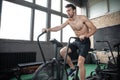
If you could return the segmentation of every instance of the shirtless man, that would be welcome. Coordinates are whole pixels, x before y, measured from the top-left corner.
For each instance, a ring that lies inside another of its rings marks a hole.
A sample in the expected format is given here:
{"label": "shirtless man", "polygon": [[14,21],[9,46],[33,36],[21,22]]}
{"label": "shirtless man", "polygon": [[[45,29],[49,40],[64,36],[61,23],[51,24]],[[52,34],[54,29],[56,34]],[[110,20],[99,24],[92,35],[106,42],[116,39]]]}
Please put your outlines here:
{"label": "shirtless man", "polygon": [[[54,32],[62,29],[68,25],[70,25],[74,32],[77,37],[78,37],[80,38],[74,41],[74,42],[70,44],[69,48],[68,53],[74,53],[78,50],[77,49],[79,50],[78,64],[80,72],[80,80],[85,80],[85,72],[86,72],[84,64],[86,56],[87,56],[90,46],[90,42],[89,37],[95,33],[96,32],[96,28],[90,20],[85,16],[81,15],[77,15],[76,12],[76,8],[75,6],[71,4],[67,4],[66,7],[67,10],[66,10],[68,17],[69,18],[65,21],[67,22],[65,22],[59,26],[58,26],[51,28],[45,28],[41,30],[43,31],[47,31],[47,32],[51,31],[55,31]],[[71,69],[69,74],[68,72],[69,75],[73,72],[75,71],[75,67],[72,62],[70,57],[68,55],[67,58],[67,62]],[[64,58],[65,58],[66,51],[67,47],[63,47],[60,51],[61,56]]]}

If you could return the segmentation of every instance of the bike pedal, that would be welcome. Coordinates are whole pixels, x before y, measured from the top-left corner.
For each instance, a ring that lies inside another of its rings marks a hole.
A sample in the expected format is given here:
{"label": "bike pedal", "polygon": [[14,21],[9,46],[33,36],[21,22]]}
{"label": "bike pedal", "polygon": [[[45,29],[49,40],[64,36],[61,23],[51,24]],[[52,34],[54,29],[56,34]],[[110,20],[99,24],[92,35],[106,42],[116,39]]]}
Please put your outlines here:
{"label": "bike pedal", "polygon": [[75,71],[69,76],[73,77],[76,73],[76,71]]}

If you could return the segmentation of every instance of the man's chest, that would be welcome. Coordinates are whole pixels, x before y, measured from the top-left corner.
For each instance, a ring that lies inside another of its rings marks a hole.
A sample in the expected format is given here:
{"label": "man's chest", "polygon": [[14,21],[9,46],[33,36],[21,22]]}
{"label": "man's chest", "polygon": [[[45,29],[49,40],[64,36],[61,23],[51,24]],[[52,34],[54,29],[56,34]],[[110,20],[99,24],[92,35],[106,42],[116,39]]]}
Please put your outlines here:
{"label": "man's chest", "polygon": [[68,24],[73,28],[71,29],[78,30],[82,29],[84,25],[82,21],[72,21]]}

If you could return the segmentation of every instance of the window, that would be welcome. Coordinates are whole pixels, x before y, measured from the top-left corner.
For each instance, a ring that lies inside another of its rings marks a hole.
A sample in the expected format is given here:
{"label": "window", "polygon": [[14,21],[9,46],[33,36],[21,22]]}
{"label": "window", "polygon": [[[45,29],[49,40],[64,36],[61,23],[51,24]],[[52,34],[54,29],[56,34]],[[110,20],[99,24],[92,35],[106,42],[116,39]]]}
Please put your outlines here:
{"label": "window", "polygon": [[110,12],[116,11],[120,11],[120,0],[109,0],[109,2]]}
{"label": "window", "polygon": [[91,3],[89,4],[90,6],[89,14],[90,18],[93,18],[104,15],[108,10],[107,5],[107,0],[99,0],[97,1],[93,0],[88,1]]}
{"label": "window", "polygon": [[113,12],[120,11],[120,6],[119,8],[120,0],[89,0],[89,17],[92,18],[98,17],[104,15],[109,12]]}
{"label": "window", "polygon": [[[57,0],[49,0],[51,1],[45,0],[35,0],[35,5],[33,2],[34,0],[22,0],[21,3],[14,1],[7,1],[3,0],[3,5],[2,10],[1,21],[0,34],[0,38],[3,39],[7,39],[24,40],[30,40],[32,37],[34,41],[36,41],[39,34],[41,33],[42,29],[42,28],[46,28],[46,24],[51,25],[53,27],[59,25],[61,25],[61,16],[59,15],[65,15],[63,14],[66,13],[65,5],[69,3],[70,2],[68,2],[64,0],[63,1],[59,0],[55,1]],[[51,32],[50,34],[50,38],[56,38],[59,42],[61,39],[61,31],[57,31],[59,32]],[[31,28],[31,17],[35,18],[34,19],[33,22],[34,20],[34,26]],[[46,41],[46,35],[43,35],[41,39],[41,41]],[[61,8],[61,2],[63,2],[62,5],[63,3],[62,9],[63,7],[64,13],[61,13],[60,14]],[[52,3],[51,4],[51,8],[52,9],[48,10],[48,2]],[[51,22],[51,24],[47,23],[47,17],[51,17],[51,20],[48,22]],[[44,9],[40,6],[46,7],[45,10],[46,8],[45,12],[40,9]],[[35,11],[35,15],[31,13],[32,11],[32,7]],[[30,2],[29,6],[27,5],[25,1]],[[49,10],[50,14],[50,15],[47,13]],[[69,32],[69,30],[66,30],[64,33],[67,31]],[[54,10],[57,12],[52,11],[50,10]],[[33,32],[31,29],[34,29]],[[39,7],[39,11],[38,9]],[[32,32],[34,33],[31,33]],[[49,38],[49,35],[48,36]]]}
{"label": "window", "polygon": [[[61,24],[61,17],[53,14],[51,16],[51,27],[53,27],[57,26]],[[60,40],[60,31],[56,31],[58,32],[51,32],[51,36],[50,34],[51,39],[55,39],[54,38],[58,40],[59,42]]]}
{"label": "window", "polygon": [[52,1],[51,4],[51,9],[58,11],[60,11],[60,9],[61,5],[60,7],[61,0],[56,0],[58,1],[54,0],[50,0]]}
{"label": "window", "polygon": [[[37,40],[38,35],[42,32],[42,28],[46,28],[46,13],[42,11],[36,10],[35,11],[35,19],[34,32],[34,40]],[[43,35],[42,37],[41,35],[40,41],[45,41],[46,39],[45,35]]]}
{"label": "window", "polygon": [[0,34],[0,38],[9,39],[24,40],[30,40],[30,23],[31,13],[31,9],[23,6],[12,3],[5,1],[3,1],[2,14],[1,25]]}
{"label": "window", "polygon": [[36,0],[36,4],[40,5],[41,6],[47,7],[47,0]]}

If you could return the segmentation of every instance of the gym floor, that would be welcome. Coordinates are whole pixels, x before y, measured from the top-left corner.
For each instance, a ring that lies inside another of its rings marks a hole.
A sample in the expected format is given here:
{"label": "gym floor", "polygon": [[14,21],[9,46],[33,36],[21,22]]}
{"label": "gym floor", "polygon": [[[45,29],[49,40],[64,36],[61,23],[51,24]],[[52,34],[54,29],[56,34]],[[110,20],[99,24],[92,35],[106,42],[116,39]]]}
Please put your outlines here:
{"label": "gym floor", "polygon": [[[86,77],[89,76],[91,72],[95,70],[96,66],[96,64],[85,64],[86,70]],[[26,75],[22,75],[21,78],[23,80],[31,80],[33,75],[31,74],[24,74]],[[11,80],[18,80],[16,78],[12,78]],[[70,77],[69,80],[71,80]]]}

